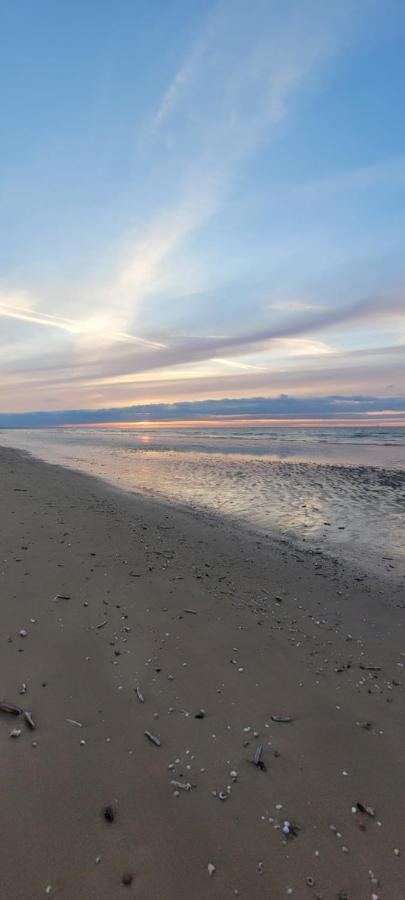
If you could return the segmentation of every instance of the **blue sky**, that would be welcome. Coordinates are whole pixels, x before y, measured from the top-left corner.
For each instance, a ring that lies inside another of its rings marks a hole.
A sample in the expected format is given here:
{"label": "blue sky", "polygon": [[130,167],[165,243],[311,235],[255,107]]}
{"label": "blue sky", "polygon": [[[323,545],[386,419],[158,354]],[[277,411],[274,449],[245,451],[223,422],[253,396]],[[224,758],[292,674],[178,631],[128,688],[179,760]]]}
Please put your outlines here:
{"label": "blue sky", "polygon": [[67,3],[21,0],[2,9],[0,52],[2,135],[0,143],[0,412],[92,408],[203,399],[209,397],[364,395],[380,398],[405,398],[405,7],[396,0],[327,0],[228,0],[213,3],[71,0]]}

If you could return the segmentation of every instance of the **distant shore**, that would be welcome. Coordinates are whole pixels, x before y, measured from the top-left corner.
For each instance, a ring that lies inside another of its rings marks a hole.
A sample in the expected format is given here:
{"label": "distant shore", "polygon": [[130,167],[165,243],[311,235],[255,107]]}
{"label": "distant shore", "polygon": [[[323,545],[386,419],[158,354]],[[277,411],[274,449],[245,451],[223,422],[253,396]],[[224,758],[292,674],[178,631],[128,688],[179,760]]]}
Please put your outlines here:
{"label": "distant shore", "polygon": [[76,900],[135,897],[139,900],[221,900],[238,896],[247,900],[338,898],[400,900],[405,882],[403,667],[405,663],[404,588],[324,555],[295,548],[291,543],[266,539],[216,516],[212,518],[117,490],[96,478],[42,462],[17,451],[0,448],[0,594],[2,607],[1,698],[32,712],[34,731],[22,717],[1,711],[3,835],[0,854],[1,896],[11,900],[31,900],[45,896]]}

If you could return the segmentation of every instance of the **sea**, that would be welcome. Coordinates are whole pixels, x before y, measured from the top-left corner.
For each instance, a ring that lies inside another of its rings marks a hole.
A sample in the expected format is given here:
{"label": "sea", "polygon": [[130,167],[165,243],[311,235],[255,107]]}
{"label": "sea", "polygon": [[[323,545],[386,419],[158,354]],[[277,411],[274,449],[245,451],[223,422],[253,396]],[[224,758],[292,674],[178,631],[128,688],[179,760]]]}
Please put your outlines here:
{"label": "sea", "polygon": [[402,577],[405,563],[405,427],[374,426],[350,427],[285,427],[269,425],[192,425],[179,427],[174,424],[133,426],[121,424],[106,426],[0,430],[0,446],[15,447],[48,461],[95,475],[122,489],[231,519],[260,534],[293,542],[299,546],[362,564],[365,569],[382,568],[393,570]]}

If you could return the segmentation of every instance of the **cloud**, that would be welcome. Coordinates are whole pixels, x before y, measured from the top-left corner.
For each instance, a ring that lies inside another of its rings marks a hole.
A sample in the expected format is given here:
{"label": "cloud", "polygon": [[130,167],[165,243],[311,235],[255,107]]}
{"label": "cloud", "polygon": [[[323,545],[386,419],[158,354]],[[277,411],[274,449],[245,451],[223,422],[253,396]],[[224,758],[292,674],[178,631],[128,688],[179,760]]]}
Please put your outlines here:
{"label": "cloud", "polygon": [[0,428],[51,426],[55,425],[104,423],[122,421],[133,422],[158,421],[167,422],[179,420],[193,422],[210,419],[228,420],[231,424],[235,417],[253,421],[265,418],[288,420],[295,419],[310,420],[314,418],[334,420],[334,422],[355,420],[362,416],[372,419],[385,417],[388,425],[391,419],[405,419],[405,397],[387,396],[383,399],[367,395],[340,396],[333,394],[324,396],[300,397],[284,394],[272,397],[257,396],[251,397],[211,399],[194,402],[187,401],[168,404],[162,403],[133,405],[128,407],[80,410],[59,410],[52,412],[38,412],[19,414],[0,414]]}
{"label": "cloud", "polygon": [[90,336],[92,340],[99,340],[103,338],[109,342],[120,342],[134,344],[153,349],[160,349],[165,347],[164,343],[152,341],[123,332],[111,330],[111,320],[99,315],[92,316],[78,320],[71,319],[42,312],[35,308],[35,301],[23,294],[23,298],[26,300],[27,306],[20,306],[7,298],[3,300],[0,292],[0,317],[13,319],[51,328],[56,328],[81,337]]}
{"label": "cloud", "polygon": [[343,196],[348,191],[359,191],[380,187],[384,190],[391,189],[396,190],[405,189],[405,156],[400,156],[373,164],[360,166],[347,170],[335,172],[333,175],[309,181],[293,188],[294,192],[299,193],[302,197],[306,196],[313,201],[318,197],[328,198],[333,194],[339,193]]}
{"label": "cloud", "polygon": [[[312,387],[320,382],[318,365],[333,364],[332,334],[356,322],[366,329],[371,321],[383,324],[404,315],[403,298],[383,295],[339,303],[332,297],[272,301],[266,288],[267,306],[255,304],[249,283],[243,301],[248,327],[242,328],[225,277],[218,306],[223,319],[223,329],[205,320],[205,329],[215,333],[205,337],[192,320],[201,283],[194,275],[192,242],[197,232],[206,228],[223,209],[255,151],[273,138],[281,121],[296,107],[308,88],[317,88],[331,61],[347,44],[368,3],[346,4],[316,0],[290,0],[286,5],[260,0],[253,6],[246,0],[226,0],[209,12],[198,38],[162,93],[143,133],[144,149],[155,158],[167,184],[164,203],[134,211],[134,231],[118,234],[112,259],[87,283],[77,284],[61,296],[50,285],[42,292],[3,291],[0,295],[0,310],[3,343],[8,340],[5,322],[15,322],[46,334],[52,328],[66,341],[56,349],[37,336],[17,351],[13,360],[2,358],[4,404],[16,403],[11,386],[24,384],[24,397],[17,402],[56,404],[70,395],[76,403],[102,402],[107,390],[117,403],[135,389],[175,392],[211,390],[226,383],[230,390],[255,390],[258,385],[305,382],[305,371]],[[402,176],[401,160],[386,169],[373,167],[309,184],[306,191],[326,193],[380,180],[383,185]],[[174,323],[165,308],[181,297],[179,316]],[[282,356],[292,371],[279,362],[276,372],[271,358]],[[203,266],[198,274],[203,284],[211,278]],[[176,163],[171,162],[169,145],[175,148]],[[157,299],[160,307],[149,312]],[[275,249],[269,244],[269,257]]]}
{"label": "cloud", "polygon": [[[316,0],[292,0],[288,15],[281,15],[274,4],[259,2],[253,15],[251,5],[245,0],[227,1],[217,5],[208,15],[200,36],[161,97],[152,125],[146,134],[152,149],[166,127],[174,139],[181,169],[176,186],[177,197],[171,205],[143,227],[133,241],[125,237],[122,255],[111,283],[103,286],[100,299],[104,314],[121,317],[123,331],[142,317],[142,303],[153,294],[162,294],[169,289],[173,278],[176,256],[197,230],[203,228],[223,207],[239,171],[262,141],[271,139],[272,131],[286,114],[300,88],[321,75],[323,67],[345,42],[353,24],[353,15],[343,14],[339,3],[330,5],[327,10]],[[184,267],[184,258],[178,268],[179,278]]]}

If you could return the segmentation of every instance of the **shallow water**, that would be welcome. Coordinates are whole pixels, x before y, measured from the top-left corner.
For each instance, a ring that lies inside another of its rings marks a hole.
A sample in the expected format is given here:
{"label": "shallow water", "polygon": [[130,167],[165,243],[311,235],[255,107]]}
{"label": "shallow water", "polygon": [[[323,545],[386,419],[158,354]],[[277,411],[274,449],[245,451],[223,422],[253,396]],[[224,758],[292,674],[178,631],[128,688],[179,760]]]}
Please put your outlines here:
{"label": "shallow water", "polygon": [[295,542],[369,565],[387,558],[383,565],[397,568],[405,559],[405,428],[340,428],[276,429],[271,427],[233,428],[144,429],[140,430],[121,427],[0,431],[0,444],[27,450],[44,459],[98,475],[121,487],[231,516],[262,532],[292,537]]}

